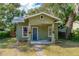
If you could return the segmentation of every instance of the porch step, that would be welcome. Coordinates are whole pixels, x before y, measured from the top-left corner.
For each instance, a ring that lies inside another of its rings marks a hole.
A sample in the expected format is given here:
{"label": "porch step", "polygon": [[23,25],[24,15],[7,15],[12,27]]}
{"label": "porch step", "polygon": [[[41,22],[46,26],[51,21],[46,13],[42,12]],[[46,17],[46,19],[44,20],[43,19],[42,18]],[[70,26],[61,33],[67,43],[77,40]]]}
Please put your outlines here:
{"label": "porch step", "polygon": [[31,44],[51,44],[51,42],[45,41],[31,41]]}

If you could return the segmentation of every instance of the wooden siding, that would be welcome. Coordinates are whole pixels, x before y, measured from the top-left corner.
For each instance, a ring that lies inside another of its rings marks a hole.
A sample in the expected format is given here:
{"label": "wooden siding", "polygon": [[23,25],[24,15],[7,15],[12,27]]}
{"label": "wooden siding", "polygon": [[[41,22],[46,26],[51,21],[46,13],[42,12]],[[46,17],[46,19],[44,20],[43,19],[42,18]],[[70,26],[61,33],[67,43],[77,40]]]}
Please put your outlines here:
{"label": "wooden siding", "polygon": [[19,40],[27,40],[29,38],[27,37],[23,38],[22,35],[22,26],[28,26],[28,21],[24,23],[21,23],[17,24],[16,29],[16,38]]}
{"label": "wooden siding", "polygon": [[[29,22],[31,25],[35,25],[48,24],[52,24],[54,20],[51,18],[45,15],[40,15],[36,17],[29,18]],[[41,17],[41,16],[43,16],[42,20]]]}

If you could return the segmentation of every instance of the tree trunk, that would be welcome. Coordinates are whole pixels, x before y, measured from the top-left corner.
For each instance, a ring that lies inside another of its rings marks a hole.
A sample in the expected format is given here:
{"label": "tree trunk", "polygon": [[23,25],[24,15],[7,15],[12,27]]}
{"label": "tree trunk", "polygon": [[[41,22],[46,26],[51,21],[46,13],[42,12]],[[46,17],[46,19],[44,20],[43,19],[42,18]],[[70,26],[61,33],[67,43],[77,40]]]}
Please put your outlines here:
{"label": "tree trunk", "polygon": [[68,19],[67,23],[66,24],[66,31],[65,36],[66,34],[66,39],[69,39],[71,32],[73,25],[74,19],[72,14],[71,14]]}
{"label": "tree trunk", "polygon": [[72,28],[73,26],[74,18],[78,13],[78,4],[74,4],[75,6],[75,8],[68,18],[68,20],[66,24],[66,39],[69,39],[69,37],[71,33]]}

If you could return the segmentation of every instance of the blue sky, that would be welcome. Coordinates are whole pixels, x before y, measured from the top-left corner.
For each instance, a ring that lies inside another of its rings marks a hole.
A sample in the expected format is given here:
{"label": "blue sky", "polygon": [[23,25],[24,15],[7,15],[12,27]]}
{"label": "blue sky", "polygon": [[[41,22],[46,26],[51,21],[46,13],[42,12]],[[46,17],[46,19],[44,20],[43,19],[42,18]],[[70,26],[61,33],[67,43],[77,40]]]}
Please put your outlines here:
{"label": "blue sky", "polygon": [[27,13],[28,10],[32,8],[36,8],[41,6],[41,3],[25,3],[27,4],[20,3],[21,5],[20,9],[23,10],[24,9]]}

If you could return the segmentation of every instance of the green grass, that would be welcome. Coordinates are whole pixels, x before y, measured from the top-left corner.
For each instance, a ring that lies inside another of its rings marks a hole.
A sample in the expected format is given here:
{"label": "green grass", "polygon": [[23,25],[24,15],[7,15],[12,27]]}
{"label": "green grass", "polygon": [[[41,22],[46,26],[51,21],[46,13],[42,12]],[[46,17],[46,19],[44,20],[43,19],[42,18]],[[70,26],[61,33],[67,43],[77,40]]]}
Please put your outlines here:
{"label": "green grass", "polygon": [[[79,52],[78,54],[79,50],[79,42],[75,42],[68,40],[64,40],[60,43],[59,43],[48,45],[42,45],[44,55],[49,56],[79,56]],[[9,48],[16,43],[16,39],[14,38],[8,38],[0,40],[0,55],[5,56],[35,56],[36,54],[36,52],[33,47],[25,43],[20,43],[22,44],[18,46],[18,50],[17,48]]]}
{"label": "green grass", "polygon": [[36,53],[34,49],[28,45],[24,43],[20,44],[22,45],[17,46],[17,48],[12,48],[12,46],[16,44],[16,38],[8,38],[4,39],[0,39],[0,55],[5,56],[32,56],[36,55]]}
{"label": "green grass", "polygon": [[79,43],[78,42],[68,41],[70,40],[66,40],[61,43],[57,44],[53,44],[49,46],[46,46],[45,50],[44,48],[44,54],[48,56],[79,56],[79,52],[78,54],[79,50]]}
{"label": "green grass", "polygon": [[9,46],[14,44],[15,42],[16,44],[16,39],[14,38],[8,38],[4,39],[0,39],[0,48],[8,48]]}

